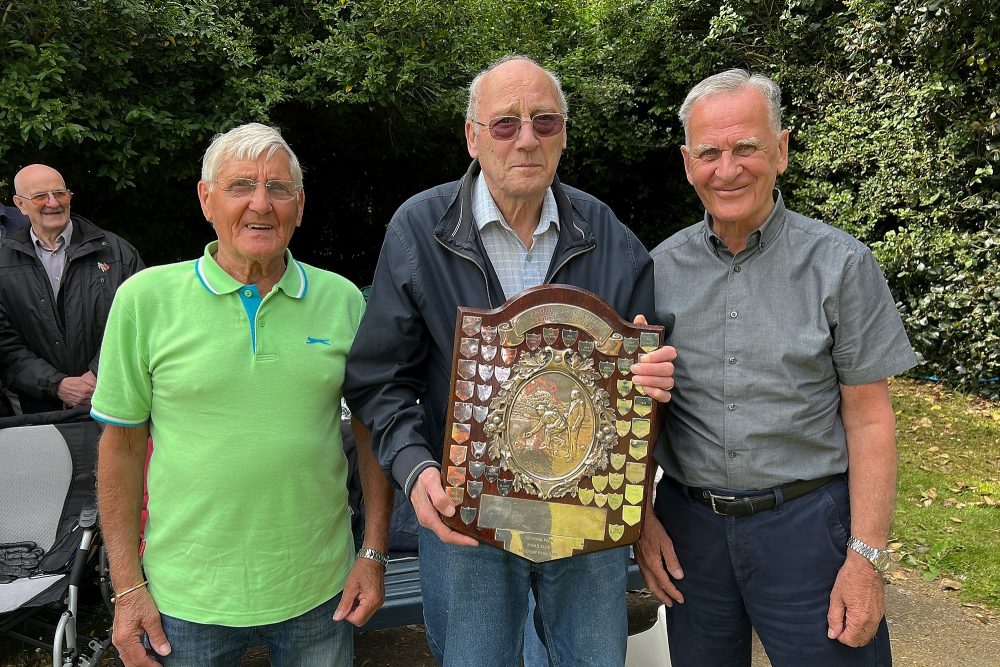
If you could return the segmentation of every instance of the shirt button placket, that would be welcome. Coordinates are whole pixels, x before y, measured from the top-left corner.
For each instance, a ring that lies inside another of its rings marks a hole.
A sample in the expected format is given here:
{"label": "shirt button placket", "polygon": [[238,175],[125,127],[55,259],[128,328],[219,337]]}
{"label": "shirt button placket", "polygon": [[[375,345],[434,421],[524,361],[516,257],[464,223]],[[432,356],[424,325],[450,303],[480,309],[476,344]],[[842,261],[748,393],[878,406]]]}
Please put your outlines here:
{"label": "shirt button placket", "polygon": [[739,321],[738,296],[741,292],[737,282],[737,274],[741,273],[741,267],[734,261],[730,269],[728,283],[728,294],[726,312],[726,325],[725,348],[722,353],[725,363],[723,400],[725,404],[724,420],[724,464],[731,478],[735,473],[734,469],[737,465],[737,451],[733,448],[739,438],[740,430],[735,423],[737,405],[733,400],[739,392],[740,386],[737,377],[735,346],[740,339],[737,327]]}

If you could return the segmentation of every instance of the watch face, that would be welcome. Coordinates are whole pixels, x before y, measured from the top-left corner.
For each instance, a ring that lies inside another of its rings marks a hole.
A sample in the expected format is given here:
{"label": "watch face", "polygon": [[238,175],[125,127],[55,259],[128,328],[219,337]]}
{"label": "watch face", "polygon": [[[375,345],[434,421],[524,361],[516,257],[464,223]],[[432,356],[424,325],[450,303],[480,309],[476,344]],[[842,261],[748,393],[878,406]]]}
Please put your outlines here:
{"label": "watch face", "polygon": [[878,572],[885,574],[891,565],[891,561],[889,555],[886,551],[878,551],[872,562]]}

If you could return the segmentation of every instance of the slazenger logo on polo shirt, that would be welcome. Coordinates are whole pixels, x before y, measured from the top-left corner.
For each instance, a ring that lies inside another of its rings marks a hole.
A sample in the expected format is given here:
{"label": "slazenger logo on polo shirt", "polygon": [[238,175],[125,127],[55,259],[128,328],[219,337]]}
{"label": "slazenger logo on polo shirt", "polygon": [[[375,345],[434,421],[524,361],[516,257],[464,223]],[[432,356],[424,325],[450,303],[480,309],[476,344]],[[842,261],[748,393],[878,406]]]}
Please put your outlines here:
{"label": "slazenger logo on polo shirt", "polygon": [[321,344],[329,346],[331,345],[329,338],[321,338],[307,337],[306,344],[309,345],[317,344]]}

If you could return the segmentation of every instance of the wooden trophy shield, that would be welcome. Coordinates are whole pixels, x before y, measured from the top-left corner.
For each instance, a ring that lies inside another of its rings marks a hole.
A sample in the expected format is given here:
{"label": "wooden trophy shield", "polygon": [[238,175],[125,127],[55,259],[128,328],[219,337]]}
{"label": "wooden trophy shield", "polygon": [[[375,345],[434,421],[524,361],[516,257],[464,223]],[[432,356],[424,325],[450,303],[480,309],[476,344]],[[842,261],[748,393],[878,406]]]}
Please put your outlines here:
{"label": "wooden trophy shield", "polygon": [[562,285],[546,285],[528,289],[495,310],[459,308],[442,465],[442,483],[456,505],[455,515],[443,519],[451,528],[538,563],[637,542],[653,474],[652,454],[658,427],[657,403],[632,383],[630,368],[639,355],[662,345],[663,327],[634,325],[622,319],[606,302],[587,290]]}

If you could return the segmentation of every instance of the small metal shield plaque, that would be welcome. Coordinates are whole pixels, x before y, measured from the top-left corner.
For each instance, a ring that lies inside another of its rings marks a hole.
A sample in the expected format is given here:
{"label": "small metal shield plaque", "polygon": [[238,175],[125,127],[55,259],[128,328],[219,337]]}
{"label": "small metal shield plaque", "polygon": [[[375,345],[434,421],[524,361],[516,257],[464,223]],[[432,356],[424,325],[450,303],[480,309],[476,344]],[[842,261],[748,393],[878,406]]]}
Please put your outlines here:
{"label": "small metal shield plaque", "polygon": [[472,409],[473,417],[476,422],[482,423],[486,418],[488,414],[488,407],[481,405],[475,405]]}
{"label": "small metal shield plaque", "polygon": [[559,285],[546,285],[526,290],[495,311],[459,308],[453,356],[452,410],[448,410],[442,472],[443,484],[460,511],[442,520],[453,529],[537,563],[636,542],[641,528],[644,504],[631,499],[644,497],[652,467],[645,464],[658,421],[656,405],[633,384],[631,369],[637,353],[657,348],[662,338],[662,328],[631,324],[590,292]]}
{"label": "small metal shield plaque", "polygon": [[450,459],[455,465],[460,466],[464,464],[467,460],[468,448],[464,445],[452,445],[450,449]]}
{"label": "small metal shield plaque", "polygon": [[468,422],[471,418],[473,410],[473,406],[471,403],[459,402],[455,402],[453,414],[456,420],[460,422]]}
{"label": "small metal shield plaque", "polygon": [[462,356],[469,358],[472,358],[478,355],[479,351],[479,343],[478,339],[468,338],[463,338],[461,344],[460,348]]}
{"label": "small metal shield plaque", "polygon": [[625,491],[625,498],[630,504],[637,505],[641,502],[644,496],[644,487],[640,485],[627,484]]}
{"label": "small metal shield plaque", "polygon": [[475,517],[478,510],[474,507],[469,507],[463,506],[460,510],[461,520],[466,524],[471,524]]}
{"label": "small metal shield plaque", "polygon": [[609,481],[609,485],[611,489],[620,489],[625,479],[623,473],[610,473],[608,476]]}
{"label": "small metal shield plaque", "polygon": [[447,478],[448,484],[455,487],[459,487],[464,485],[466,480],[466,469],[461,467],[450,466],[448,467]]}
{"label": "small metal shield plaque", "polygon": [[474,378],[476,374],[477,362],[474,360],[462,359],[458,361],[457,375],[465,380],[470,380]]}
{"label": "small metal shield plaque", "polygon": [[462,332],[468,336],[474,336],[481,331],[481,318],[472,316],[467,316],[462,318]]}
{"label": "small metal shield plaque", "polygon": [[453,423],[452,428],[452,438],[455,442],[460,444],[466,442],[470,436],[470,424],[464,423],[466,424]]}
{"label": "small metal shield plaque", "polygon": [[475,383],[470,381],[460,380],[455,382],[455,393],[458,398],[463,401],[467,401],[473,397],[475,389]]}
{"label": "small metal shield plaque", "polygon": [[653,403],[652,398],[645,396],[636,396],[633,401],[633,405],[635,412],[639,415],[645,417],[652,413]]}

